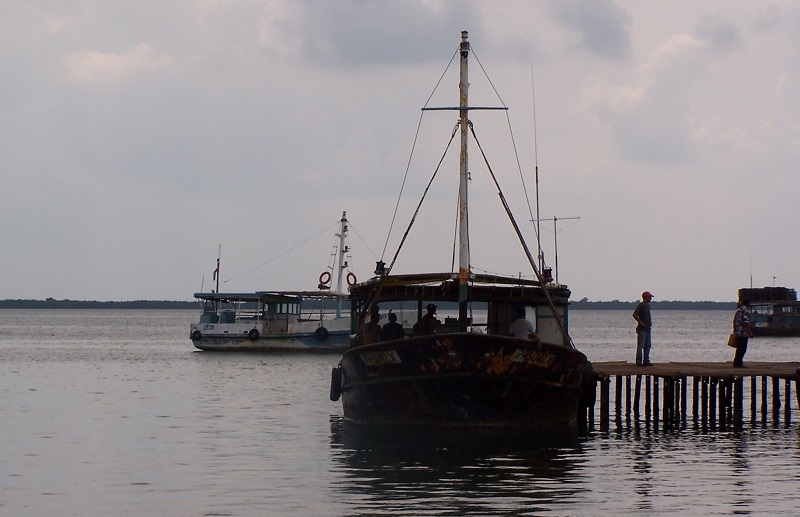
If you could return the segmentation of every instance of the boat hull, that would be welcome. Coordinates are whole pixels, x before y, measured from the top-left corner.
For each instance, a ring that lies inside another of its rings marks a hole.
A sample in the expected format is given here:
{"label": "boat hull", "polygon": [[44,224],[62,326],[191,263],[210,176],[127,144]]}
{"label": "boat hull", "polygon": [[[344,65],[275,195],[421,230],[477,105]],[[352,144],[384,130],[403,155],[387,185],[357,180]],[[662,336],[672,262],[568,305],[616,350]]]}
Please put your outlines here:
{"label": "boat hull", "polygon": [[205,351],[229,351],[252,352],[277,351],[340,351],[345,349],[349,346],[350,336],[348,331],[328,332],[324,340],[320,340],[319,336],[313,333],[290,335],[285,334],[278,336],[263,335],[254,340],[246,337],[205,336],[199,339],[192,339],[193,345],[198,349]]}
{"label": "boat hull", "polygon": [[455,333],[451,334],[414,338],[358,347],[345,352],[341,361],[341,393],[345,419],[357,423],[509,428],[546,433],[575,432],[586,358],[580,351],[559,345],[537,344],[531,341],[483,334]]}

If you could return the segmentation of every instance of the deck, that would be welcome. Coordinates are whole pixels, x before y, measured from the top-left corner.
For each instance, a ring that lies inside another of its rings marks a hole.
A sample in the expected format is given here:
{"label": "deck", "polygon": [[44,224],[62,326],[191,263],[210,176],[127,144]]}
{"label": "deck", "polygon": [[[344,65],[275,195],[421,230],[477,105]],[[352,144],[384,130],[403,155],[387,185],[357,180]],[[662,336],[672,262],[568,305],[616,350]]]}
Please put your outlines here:
{"label": "deck", "polygon": [[745,407],[749,407],[749,420],[752,425],[791,425],[792,409],[800,407],[800,362],[747,362],[743,368],[734,368],[730,362],[707,363],[687,362],[656,363],[647,367],[625,362],[593,362],[599,395],[599,406],[588,408],[587,423],[594,430],[596,418],[601,432],[611,431],[612,419],[617,430],[643,425],[648,428],[681,429],[691,423],[700,430],[714,430],[741,429],[747,421]]}

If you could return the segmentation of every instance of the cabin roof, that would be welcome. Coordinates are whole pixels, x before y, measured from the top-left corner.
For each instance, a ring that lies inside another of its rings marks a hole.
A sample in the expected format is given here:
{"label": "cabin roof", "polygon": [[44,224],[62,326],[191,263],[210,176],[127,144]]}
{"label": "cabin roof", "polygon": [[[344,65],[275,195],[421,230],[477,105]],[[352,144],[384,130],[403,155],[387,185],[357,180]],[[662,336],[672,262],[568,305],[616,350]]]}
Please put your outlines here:
{"label": "cabin roof", "polygon": [[[459,301],[459,287],[457,273],[430,273],[410,275],[391,275],[373,278],[350,288],[351,299],[367,299],[374,295],[380,300],[426,300]],[[571,293],[566,286],[558,284],[542,284],[535,280],[495,275],[471,275],[469,285],[469,300],[475,302],[499,302],[540,304],[547,303],[547,292],[555,304],[567,305]]]}
{"label": "cabin roof", "polygon": [[240,302],[275,302],[298,303],[304,300],[311,299],[334,298],[346,297],[343,293],[320,291],[277,291],[273,292],[263,291],[256,292],[242,293],[195,293],[194,297],[198,299],[211,301]]}

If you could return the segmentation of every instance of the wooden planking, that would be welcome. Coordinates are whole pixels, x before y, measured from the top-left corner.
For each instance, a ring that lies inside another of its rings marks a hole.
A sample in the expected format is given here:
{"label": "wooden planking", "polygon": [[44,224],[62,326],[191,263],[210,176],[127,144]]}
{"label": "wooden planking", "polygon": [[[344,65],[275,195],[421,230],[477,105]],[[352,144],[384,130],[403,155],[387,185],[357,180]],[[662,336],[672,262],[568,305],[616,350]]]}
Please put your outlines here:
{"label": "wooden planking", "polygon": [[744,368],[734,368],[730,362],[678,362],[656,363],[652,366],[646,367],[623,361],[617,362],[602,362],[592,363],[596,376],[600,378],[612,376],[628,376],[645,375],[668,378],[679,377],[709,377],[722,378],[767,376],[777,378],[796,380],[800,379],[800,362],[747,362]]}

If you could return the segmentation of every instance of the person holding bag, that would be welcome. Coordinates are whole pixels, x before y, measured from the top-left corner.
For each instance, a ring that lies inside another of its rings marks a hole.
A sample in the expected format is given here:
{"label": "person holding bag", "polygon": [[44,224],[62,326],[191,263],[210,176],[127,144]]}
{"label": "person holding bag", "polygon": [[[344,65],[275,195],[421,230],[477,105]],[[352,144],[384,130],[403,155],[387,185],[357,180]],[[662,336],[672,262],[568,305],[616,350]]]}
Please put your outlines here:
{"label": "person holding bag", "polygon": [[743,360],[745,354],[747,350],[748,342],[749,338],[754,336],[751,328],[749,314],[750,303],[749,299],[742,299],[737,305],[737,309],[734,315],[733,322],[733,332],[736,341],[735,354],[733,361],[733,367],[744,367]]}

